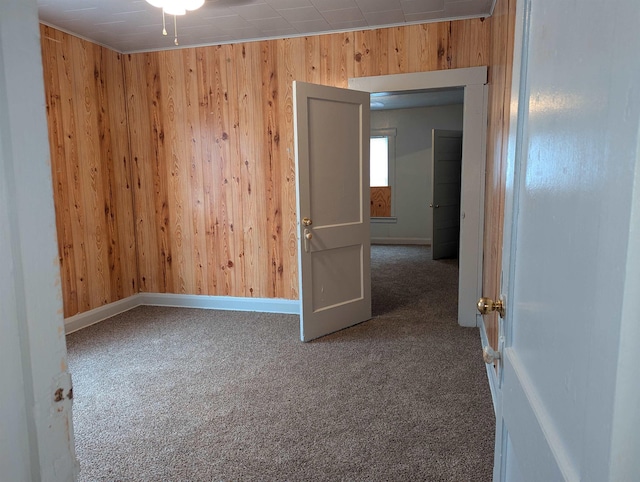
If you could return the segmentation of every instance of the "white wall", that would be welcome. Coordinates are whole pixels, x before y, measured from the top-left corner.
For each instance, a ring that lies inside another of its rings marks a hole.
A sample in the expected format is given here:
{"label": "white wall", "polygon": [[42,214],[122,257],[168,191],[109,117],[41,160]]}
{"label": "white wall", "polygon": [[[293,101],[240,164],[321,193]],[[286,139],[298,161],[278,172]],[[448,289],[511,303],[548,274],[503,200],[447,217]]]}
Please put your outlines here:
{"label": "white wall", "polygon": [[396,161],[394,203],[396,222],[378,223],[372,219],[371,228],[372,242],[387,243],[430,244],[432,236],[432,213],[429,207],[432,189],[431,172],[432,168],[431,137],[432,129],[462,130],[463,122],[463,104],[453,105],[379,111],[371,111],[371,129],[397,128],[396,145]]}

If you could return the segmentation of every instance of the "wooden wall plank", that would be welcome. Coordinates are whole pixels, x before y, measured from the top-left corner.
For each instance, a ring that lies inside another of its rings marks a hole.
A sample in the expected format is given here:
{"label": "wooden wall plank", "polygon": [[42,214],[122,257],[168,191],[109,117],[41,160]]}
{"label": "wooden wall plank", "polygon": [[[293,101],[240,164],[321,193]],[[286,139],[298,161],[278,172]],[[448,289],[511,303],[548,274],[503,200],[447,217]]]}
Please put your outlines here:
{"label": "wooden wall plank", "polygon": [[388,30],[388,60],[387,72],[390,74],[397,74],[407,72],[407,67],[408,61],[407,54],[408,40],[399,26]]}
{"label": "wooden wall plank", "polygon": [[200,124],[202,110],[200,100],[202,93],[199,88],[198,75],[198,64],[197,51],[192,49],[184,65],[186,76],[186,96],[189,100],[189,108],[185,125],[185,133],[189,146],[190,155],[189,164],[189,180],[190,198],[188,202],[192,207],[190,221],[192,240],[192,262],[191,269],[185,265],[185,272],[193,271],[193,286],[192,291],[196,294],[208,294],[207,251],[206,228],[204,197],[204,185],[202,148],[203,144],[211,142],[206,138],[202,143],[201,135],[206,133]]}
{"label": "wooden wall plank", "polygon": [[[151,132],[140,132],[151,124],[150,116],[151,112],[145,101],[153,94],[152,86],[147,85],[146,71],[151,69],[144,69],[144,58],[137,64],[132,63],[130,55],[124,57],[125,84],[140,86],[139,89],[127,89],[126,96],[127,115],[130,123],[129,128],[129,143],[131,151],[138,153],[131,156],[132,162],[132,181],[134,189],[135,206],[144,206],[143,212],[147,212],[154,199],[150,197],[152,190],[141,190],[142,178],[147,179],[150,174],[145,172],[145,167],[151,164],[151,158],[142,147],[153,145]],[[152,280],[149,276],[150,267],[156,260],[154,239],[150,233],[156,228],[152,223],[155,219],[139,218],[138,211],[134,211],[134,221],[139,287],[140,291],[149,291],[149,284]],[[138,95],[144,95],[143,99],[137,100]]]}
{"label": "wooden wall plank", "polygon": [[232,123],[231,140],[229,158],[225,161],[226,197],[226,203],[229,215],[229,223],[224,228],[228,230],[229,238],[227,268],[230,278],[230,295],[235,296],[244,296],[245,290],[244,272],[242,259],[244,255],[243,222],[243,213],[242,194],[239,188],[242,166],[242,161],[240,157],[240,150],[243,142],[242,133],[246,131],[246,126],[241,124],[241,102],[247,102],[248,91],[255,86],[250,84],[243,73],[238,68],[247,57],[247,48],[246,44],[233,45],[229,57],[231,61],[227,63],[227,89],[230,100],[227,113]]}
{"label": "wooden wall plank", "polygon": [[[214,134],[214,109],[216,109],[216,98],[207,80],[216,67],[213,58],[218,50],[211,50],[212,55],[207,55],[207,49],[196,49],[196,84],[199,106],[199,142],[200,170],[202,182],[200,196],[195,202],[199,203],[198,209],[200,218],[198,223],[200,227],[196,232],[204,234],[204,245],[199,246],[201,251],[198,256],[198,263],[202,265],[205,275],[203,286],[198,288],[203,293],[207,293],[211,289],[213,293],[218,293],[218,261],[215,256],[216,236],[216,194],[219,190],[215,184],[215,176],[213,168],[213,163],[217,141]],[[194,138],[198,138],[198,133],[194,132]]]}
{"label": "wooden wall plank", "polygon": [[284,293],[283,276],[284,267],[283,260],[283,242],[282,189],[283,155],[280,145],[280,114],[281,102],[279,96],[281,92],[286,92],[286,85],[281,89],[278,48],[277,42],[269,42],[263,52],[263,60],[262,81],[267,110],[264,120],[265,137],[266,141],[264,157],[258,177],[266,181],[262,186],[262,190],[257,194],[257,199],[266,199],[266,204],[258,203],[264,206],[264,211],[258,213],[258,222],[261,218],[266,220],[266,243],[260,256],[264,258],[263,296],[281,298],[285,297]]}
{"label": "wooden wall plank", "polygon": [[133,209],[128,134],[121,56],[112,51],[58,31],[50,27],[42,26],[41,33],[51,159],[64,306],[64,313],[66,317],[95,308],[131,295],[138,291],[136,259],[133,226]]}
{"label": "wooden wall plank", "polygon": [[376,186],[370,188],[370,217],[391,217],[391,187]]}
{"label": "wooden wall plank", "polygon": [[57,159],[66,159],[65,122],[63,111],[63,105],[67,100],[63,90],[66,83],[61,75],[62,62],[58,62],[61,57],[63,36],[59,31],[42,25],[41,30],[43,65],[44,81],[46,88],[46,96],[49,139],[51,154],[52,177],[56,214],[56,224],[58,239],[59,260],[60,264],[65,317],[79,311],[77,292],[75,256],[75,247],[72,241],[72,205],[70,201],[70,181],[67,170],[68,163],[58,162]]}
{"label": "wooden wall plank", "polygon": [[256,222],[256,202],[265,203],[265,198],[259,199],[254,195],[258,181],[256,174],[256,163],[260,162],[261,144],[264,134],[261,124],[265,109],[261,105],[262,91],[260,70],[261,70],[261,43],[242,43],[241,57],[236,59],[237,70],[238,104],[237,155],[232,155],[230,159],[233,171],[232,195],[235,214],[234,229],[236,245],[240,250],[234,263],[237,269],[237,291],[240,296],[247,296],[259,283],[255,271],[258,253],[260,229]]}
{"label": "wooden wall plank", "polygon": [[130,152],[128,138],[128,127],[124,91],[124,78],[122,68],[122,56],[100,47],[94,47],[95,54],[100,56],[101,64],[98,76],[93,78],[99,93],[98,104],[98,120],[100,131],[100,143],[102,175],[107,182],[101,183],[105,202],[104,216],[108,231],[108,244],[107,251],[109,270],[111,299],[119,300],[138,292],[135,241],[135,234],[132,223],[133,212]]}
{"label": "wooden wall plank", "polygon": [[[73,83],[62,74],[80,69],[82,76],[74,82],[96,84],[90,73],[93,56],[103,48],[66,51],[51,49],[46,76],[54,113],[50,114],[50,135],[61,158],[67,158],[64,170],[56,174],[60,232],[85,231],[75,245],[61,244],[66,291],[76,293],[64,301],[69,313],[89,309],[99,302],[113,299],[102,292],[126,293],[130,284],[140,291],[218,295],[298,298],[292,82],[296,80],[346,87],[350,77],[380,75],[482,65],[489,60],[490,22],[467,20],[239,44],[126,55],[119,61],[111,59],[105,66],[107,89],[96,91],[71,88]],[[110,137],[101,144],[93,131],[104,100],[90,101],[91,96],[116,96],[119,90],[126,103],[111,102]],[[127,195],[114,201],[100,183],[126,185],[125,164],[131,168],[130,208],[122,204]],[[129,266],[137,266],[137,280],[131,283],[127,274],[117,273],[108,266],[119,264],[110,249],[114,245],[120,254],[129,247]],[[88,108],[81,112],[59,113],[64,95]],[[96,214],[106,206],[117,211],[114,219],[101,212],[98,225],[87,227],[89,212]],[[121,133],[119,111],[127,114],[128,135]],[[125,73],[122,89],[116,80],[117,65]],[[70,139],[61,134],[62,123],[73,127]],[[65,42],[85,42],[54,31]],[[115,149],[115,144],[131,149],[127,156]],[[104,157],[111,160],[106,168],[102,163]],[[104,237],[119,239],[113,244]]]}
{"label": "wooden wall plank", "polygon": [[63,56],[63,79],[61,79],[61,91],[64,98],[62,117],[66,120],[64,137],[66,157],[62,160],[52,159],[52,164],[60,164],[67,170],[70,183],[67,187],[69,193],[72,213],[71,236],[67,241],[75,246],[74,255],[76,292],[78,311],[86,311],[92,306],[90,302],[88,285],[89,277],[87,270],[87,255],[86,250],[90,248],[91,243],[89,230],[85,227],[86,217],[85,211],[87,207],[82,192],[82,171],[80,161],[80,145],[83,138],[80,127],[76,125],[78,115],[75,106],[77,102],[83,102],[82,98],[76,99],[77,92],[73,77],[73,73],[78,67],[72,63],[72,59],[76,59],[78,55],[73,55],[74,39],[66,36],[62,40],[63,52],[67,52],[67,56]]}
{"label": "wooden wall plank", "polygon": [[232,75],[231,65],[234,60],[235,49],[231,47],[226,49],[219,49],[218,75],[215,80],[214,88],[219,90],[219,95],[224,95],[224,100],[217,115],[218,127],[224,141],[224,145],[219,157],[217,167],[219,181],[218,184],[220,192],[219,203],[219,217],[220,243],[217,248],[220,258],[220,268],[224,281],[224,295],[232,295],[235,286],[235,271],[232,266],[236,251],[233,235],[234,216],[231,189],[232,184],[231,153],[236,151],[238,143],[237,139],[238,119],[237,112],[230,107],[236,103],[237,95],[235,80]]}
{"label": "wooden wall plank", "polygon": [[274,249],[279,244],[282,251],[277,264],[277,272],[282,278],[281,292],[276,289],[276,297],[293,299],[297,297],[299,282],[297,275],[297,269],[285,269],[291,267],[291,260],[297,260],[297,222],[296,218],[297,204],[295,189],[296,181],[294,148],[293,101],[293,80],[307,80],[308,69],[305,56],[307,39],[296,38],[284,40],[278,51],[278,94],[280,108],[278,117],[279,139],[278,145],[281,155],[281,174],[274,172],[273,177],[282,180],[279,194],[274,190],[274,196],[280,195],[281,199],[281,208],[277,215],[282,226],[281,232],[276,229],[274,236],[280,235],[281,243],[277,243],[277,238],[273,240]]}

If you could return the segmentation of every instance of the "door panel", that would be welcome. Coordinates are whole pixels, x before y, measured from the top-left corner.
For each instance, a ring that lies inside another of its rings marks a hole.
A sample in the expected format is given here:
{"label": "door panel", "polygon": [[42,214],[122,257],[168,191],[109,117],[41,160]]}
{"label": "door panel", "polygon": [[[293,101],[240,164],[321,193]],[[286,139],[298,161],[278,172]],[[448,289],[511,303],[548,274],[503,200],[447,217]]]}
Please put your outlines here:
{"label": "door panel", "polygon": [[[516,41],[521,43],[519,64],[514,61],[514,85],[518,86],[516,135],[508,159],[503,261],[507,308],[504,323],[503,381],[496,416],[496,480],[503,480],[516,471],[526,480],[637,480],[640,473],[637,457],[638,447],[625,429],[638,420],[637,366],[622,362],[624,355],[637,354],[637,346],[625,339],[625,327],[637,327],[637,311],[625,318],[624,308],[637,300],[637,281],[627,275],[639,272],[637,233],[632,222],[638,194],[640,97],[629,95],[640,74],[640,63],[627,64],[640,40],[638,30],[618,21],[637,14],[637,2],[630,0],[615,1],[616,16],[610,14],[611,5],[588,4],[574,17],[575,5],[570,0],[560,0],[548,5],[526,0],[518,3]],[[611,41],[608,47],[593,52],[588,63],[566,63],[584,53],[584,45],[576,39],[587,38],[595,29]],[[634,387],[631,392],[619,391],[619,387]]]}
{"label": "door panel", "polygon": [[350,223],[361,223],[363,215],[362,203],[363,199],[360,178],[362,167],[360,160],[361,145],[356,140],[360,138],[361,114],[361,105],[356,103],[347,103],[342,100],[308,98],[308,107],[309,153],[311,217],[316,226],[335,225]]}
{"label": "door panel", "polygon": [[[363,296],[362,290],[363,284],[361,279],[362,275],[362,249],[360,244],[315,252],[311,252],[313,280],[313,311],[318,311],[345,303],[360,300]],[[338,283],[327,284],[324,280],[339,280]]]}
{"label": "door panel", "polygon": [[432,205],[433,211],[432,248],[432,259],[453,258],[458,257],[460,233],[460,206],[462,159],[462,132],[433,129],[432,134]]}
{"label": "door panel", "polygon": [[301,340],[307,341],[361,322],[371,318],[369,198],[369,93],[353,91],[298,82],[294,82],[294,98],[298,208],[301,317]]}
{"label": "door panel", "polygon": [[[565,480],[563,473],[558,463],[559,458],[566,458],[566,451],[553,426],[548,423],[549,415],[539,399],[532,382],[527,375],[526,370],[513,349],[506,349],[505,354],[504,369],[504,382],[509,390],[508,396],[504,398],[502,409],[513,456],[509,459],[518,472],[526,474],[526,478],[521,480],[560,481]],[[534,457],[517,457],[520,451],[531,451]],[[574,473],[568,480],[578,480]],[[508,427],[518,427],[510,433]],[[518,447],[517,453],[512,447]]]}

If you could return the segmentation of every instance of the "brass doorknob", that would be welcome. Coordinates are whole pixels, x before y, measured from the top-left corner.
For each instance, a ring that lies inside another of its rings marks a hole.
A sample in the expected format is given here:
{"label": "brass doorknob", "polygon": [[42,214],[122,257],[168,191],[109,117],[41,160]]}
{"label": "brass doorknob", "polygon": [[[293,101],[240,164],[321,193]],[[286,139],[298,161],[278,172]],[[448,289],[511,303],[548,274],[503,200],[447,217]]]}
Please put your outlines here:
{"label": "brass doorknob", "polygon": [[305,217],[304,219],[303,217],[302,223],[304,226],[308,226],[312,225],[312,220],[309,218]]}
{"label": "brass doorknob", "polygon": [[505,308],[503,300],[500,299],[495,301],[489,298],[482,297],[478,300],[477,305],[477,309],[483,316],[493,311],[497,311],[500,317],[504,318],[505,314]]}

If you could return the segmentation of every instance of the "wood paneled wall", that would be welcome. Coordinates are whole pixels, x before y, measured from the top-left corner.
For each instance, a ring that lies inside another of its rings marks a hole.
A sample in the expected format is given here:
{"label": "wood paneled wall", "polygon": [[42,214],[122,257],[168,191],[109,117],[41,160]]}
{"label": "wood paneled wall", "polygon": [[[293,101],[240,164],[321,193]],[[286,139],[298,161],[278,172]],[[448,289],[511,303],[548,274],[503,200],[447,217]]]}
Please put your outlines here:
{"label": "wood paneled wall", "polygon": [[370,217],[391,217],[391,186],[376,186],[370,188]]}
{"label": "wood paneled wall", "polygon": [[134,172],[136,229],[139,251],[140,286],[142,291],[261,297],[298,298],[296,236],[292,80],[296,80],[346,87],[350,77],[390,74],[484,65],[488,64],[489,28],[480,19],[358,32],[129,55],[125,56],[125,72]]}
{"label": "wood paneled wall", "polygon": [[[495,299],[500,295],[501,259],[502,253],[507,151],[509,131],[510,103],[514,44],[514,33],[516,0],[497,0],[491,22],[491,51],[489,75],[489,114],[485,203],[484,247],[483,268],[483,295]],[[498,314],[485,315],[485,322],[490,343],[496,350],[498,346]]]}
{"label": "wood paneled wall", "polygon": [[124,100],[122,60],[120,55],[108,49],[60,32],[50,27],[41,26],[43,64],[57,227],[65,317],[113,302],[138,292],[127,121]]}
{"label": "wood paneled wall", "polygon": [[43,47],[62,269],[65,316],[100,306],[138,291],[285,298],[298,298],[292,80],[346,87],[350,77],[393,74],[488,65],[490,56],[490,21],[474,19],[384,29],[148,53],[120,55],[43,26]]}

